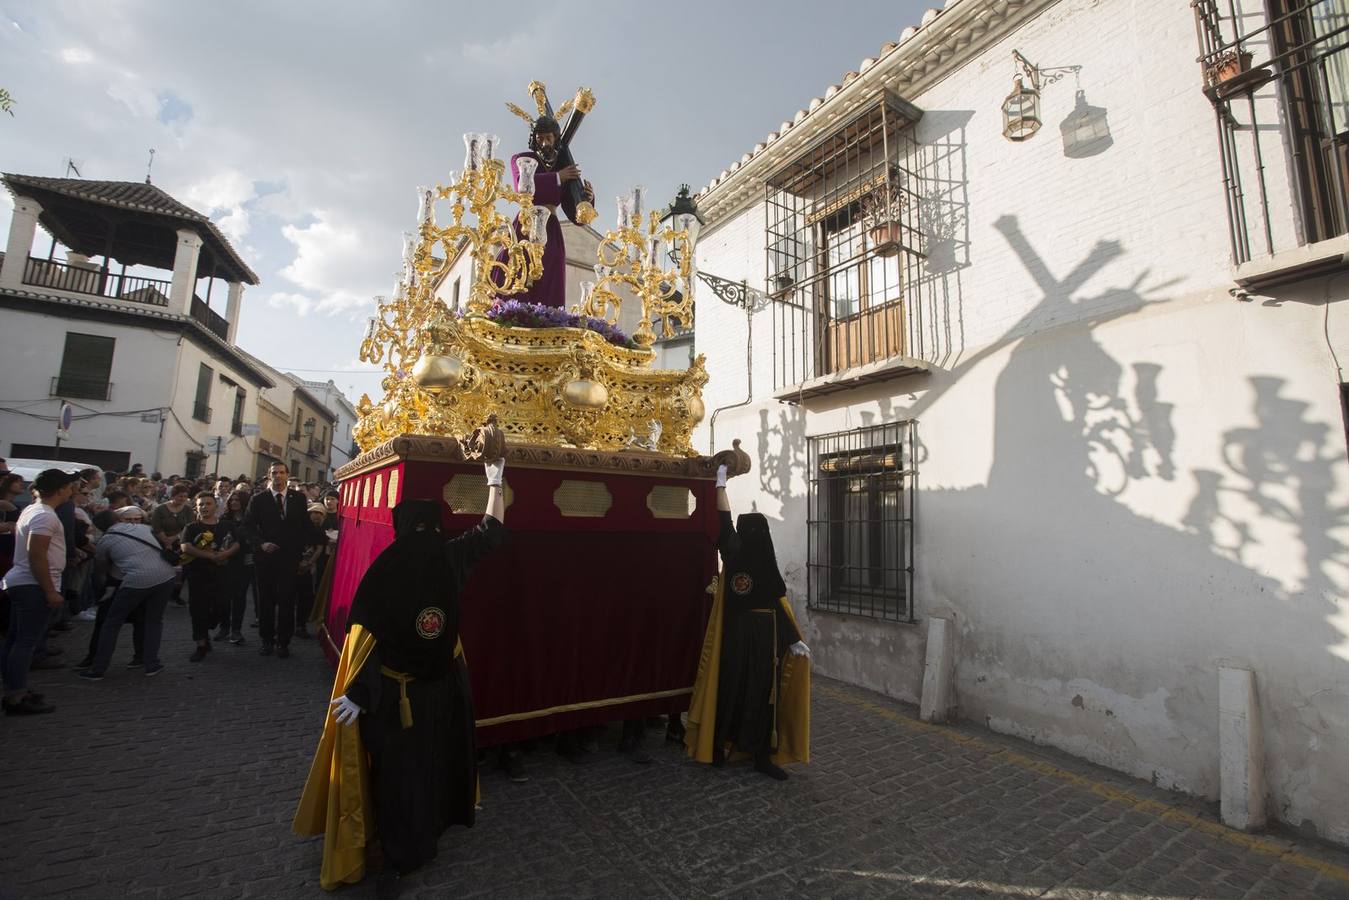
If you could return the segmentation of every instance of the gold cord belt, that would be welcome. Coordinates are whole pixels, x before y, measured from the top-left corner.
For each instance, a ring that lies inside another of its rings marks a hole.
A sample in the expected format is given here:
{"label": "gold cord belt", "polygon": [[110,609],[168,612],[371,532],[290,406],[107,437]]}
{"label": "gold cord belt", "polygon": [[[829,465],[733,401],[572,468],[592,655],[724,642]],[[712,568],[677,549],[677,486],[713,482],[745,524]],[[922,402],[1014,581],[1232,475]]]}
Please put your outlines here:
{"label": "gold cord belt", "polygon": [[403,729],[411,728],[413,724],[412,710],[406,689],[408,683],[415,680],[413,676],[391,669],[386,666],[381,666],[381,673],[399,683],[400,702],[399,707],[401,724]]}

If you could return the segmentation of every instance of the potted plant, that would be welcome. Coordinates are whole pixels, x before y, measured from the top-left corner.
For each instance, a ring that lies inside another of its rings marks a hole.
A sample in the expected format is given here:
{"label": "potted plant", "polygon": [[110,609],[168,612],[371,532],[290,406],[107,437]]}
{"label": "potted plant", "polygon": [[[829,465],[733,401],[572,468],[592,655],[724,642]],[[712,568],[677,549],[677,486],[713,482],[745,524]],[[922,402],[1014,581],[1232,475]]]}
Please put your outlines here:
{"label": "potted plant", "polygon": [[1217,86],[1234,78],[1249,70],[1253,56],[1251,52],[1243,50],[1238,47],[1232,47],[1217,55],[1205,68],[1206,86]]}
{"label": "potted plant", "polygon": [[903,241],[903,214],[907,199],[903,193],[886,185],[864,199],[862,207],[863,222],[868,232],[870,243],[878,256],[887,257],[896,255],[900,252]]}

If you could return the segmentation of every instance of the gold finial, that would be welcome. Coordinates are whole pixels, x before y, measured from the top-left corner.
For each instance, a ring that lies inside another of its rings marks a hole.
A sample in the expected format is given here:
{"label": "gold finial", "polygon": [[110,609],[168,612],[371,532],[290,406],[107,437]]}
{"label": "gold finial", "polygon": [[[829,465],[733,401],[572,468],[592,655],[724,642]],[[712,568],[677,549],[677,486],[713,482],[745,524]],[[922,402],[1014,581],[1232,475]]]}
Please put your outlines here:
{"label": "gold finial", "polygon": [[592,92],[589,88],[583,87],[579,88],[572,102],[577,111],[583,114],[588,114],[593,108],[596,101]]}
{"label": "gold finial", "polygon": [[538,115],[541,116],[548,114],[549,103],[546,93],[546,88],[543,82],[532,80],[528,86],[527,91],[534,100],[538,111]]}
{"label": "gold finial", "polygon": [[508,110],[519,117],[532,126],[535,120],[534,117],[530,116],[525,110],[513,103],[507,101],[506,106]]}

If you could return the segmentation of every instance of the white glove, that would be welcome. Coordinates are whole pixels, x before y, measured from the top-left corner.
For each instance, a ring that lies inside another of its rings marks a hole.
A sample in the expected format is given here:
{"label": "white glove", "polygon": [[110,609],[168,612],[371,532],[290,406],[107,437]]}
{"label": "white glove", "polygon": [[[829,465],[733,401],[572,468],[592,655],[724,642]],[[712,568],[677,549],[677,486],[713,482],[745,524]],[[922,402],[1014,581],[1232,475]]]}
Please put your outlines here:
{"label": "white glove", "polygon": [[718,467],[716,475],[716,488],[725,488],[727,484],[728,474],[728,467],[723,464]]}
{"label": "white glove", "polygon": [[483,463],[488,485],[500,487],[502,483],[505,466],[505,460],[502,458]]}
{"label": "white glove", "polygon": [[354,723],[363,711],[361,707],[344,695],[330,702],[333,715],[338,724],[347,725]]}
{"label": "white glove", "polygon": [[803,656],[810,660],[813,657],[809,647],[803,641],[798,641],[788,647],[789,654],[796,656]]}

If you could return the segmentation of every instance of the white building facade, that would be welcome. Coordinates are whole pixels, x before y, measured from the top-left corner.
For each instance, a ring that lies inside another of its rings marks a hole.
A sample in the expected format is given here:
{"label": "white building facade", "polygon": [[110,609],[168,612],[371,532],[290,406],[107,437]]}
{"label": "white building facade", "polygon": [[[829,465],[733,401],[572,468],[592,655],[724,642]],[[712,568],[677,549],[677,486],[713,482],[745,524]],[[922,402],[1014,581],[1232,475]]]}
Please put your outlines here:
{"label": "white building facade", "polygon": [[290,373],[286,373],[286,377],[300,383],[335,416],[331,438],[331,447],[330,458],[331,470],[335,471],[359,455],[359,451],[355,444],[352,432],[359,419],[358,413],[353,405],[331,379],[326,382],[302,380]]}
{"label": "white building facade", "polygon": [[[257,421],[257,396],[272,382],[234,346],[244,286],[258,280],[208,220],[151,185],[5,175],[15,208],[0,274],[0,309],[5,310],[0,346],[8,402],[0,409],[0,439],[8,456],[68,459],[122,471],[139,462],[146,472],[187,475],[251,472],[253,451],[247,446],[246,426]],[[55,445],[56,418],[63,401],[72,404],[75,420],[59,449]],[[214,302],[225,314],[212,309],[211,287],[224,282]],[[91,260],[97,247],[103,261]]]}
{"label": "white building facade", "polygon": [[[711,376],[695,447],[709,453],[741,438],[756,467],[728,488],[734,510],[765,512],[818,671],[919,704],[928,718],[957,715],[1222,804],[1228,823],[1256,828],[1267,815],[1339,843],[1349,843],[1349,482],[1340,360],[1349,357],[1349,274],[1341,172],[1306,173],[1287,111],[1296,100],[1292,79],[1247,75],[1281,50],[1276,36],[1250,37],[1245,92],[1230,94],[1236,142],[1215,127],[1215,103],[1227,100],[1196,59],[1224,44],[1199,45],[1189,4],[1140,6],[1120,0],[951,0],[803,109],[701,192],[700,269],[760,288],[772,298],[749,315],[700,287],[695,341]],[[1039,132],[1012,142],[1002,107],[1019,72],[1027,89],[1037,80]],[[1329,83],[1331,122],[1349,88],[1339,77]],[[1238,169],[1244,177],[1244,209],[1226,189]],[[1263,20],[1263,6],[1248,3],[1240,27]],[[1307,206],[1308,184],[1339,206]]]}

